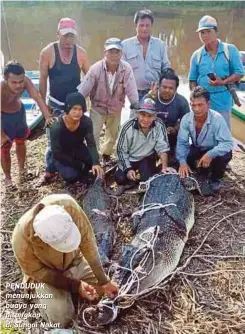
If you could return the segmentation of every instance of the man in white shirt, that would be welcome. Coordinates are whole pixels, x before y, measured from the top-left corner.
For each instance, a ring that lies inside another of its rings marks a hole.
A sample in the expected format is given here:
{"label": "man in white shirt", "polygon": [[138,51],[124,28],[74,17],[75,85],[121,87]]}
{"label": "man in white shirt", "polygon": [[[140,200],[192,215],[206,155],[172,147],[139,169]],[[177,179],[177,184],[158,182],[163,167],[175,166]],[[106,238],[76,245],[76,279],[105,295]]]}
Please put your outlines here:
{"label": "man in white shirt", "polygon": [[136,28],[136,36],[126,39],[122,42],[123,46],[123,57],[133,68],[140,100],[148,93],[151,83],[159,82],[163,69],[170,66],[170,64],[167,53],[167,47],[165,43],[158,38],[153,37],[151,34],[152,27],[154,22],[154,17],[152,11],[145,9],[135,13],[134,21]]}

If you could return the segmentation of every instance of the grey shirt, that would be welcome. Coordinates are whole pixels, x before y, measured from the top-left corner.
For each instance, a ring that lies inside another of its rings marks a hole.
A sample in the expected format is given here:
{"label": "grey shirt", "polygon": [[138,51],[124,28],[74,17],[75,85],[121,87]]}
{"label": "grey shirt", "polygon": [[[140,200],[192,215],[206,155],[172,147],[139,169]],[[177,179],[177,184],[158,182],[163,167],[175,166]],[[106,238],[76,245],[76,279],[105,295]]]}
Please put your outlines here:
{"label": "grey shirt", "polygon": [[169,145],[165,125],[158,117],[154,122],[147,136],[142,132],[139,126],[137,118],[135,118],[127,121],[122,127],[118,138],[117,147],[118,166],[121,170],[125,171],[131,167],[131,162],[139,161],[155,152],[159,154],[169,151]]}
{"label": "grey shirt", "polygon": [[159,39],[151,36],[149,42],[147,50],[146,57],[143,57],[143,47],[138,40],[137,36],[122,41],[123,47],[123,59],[129,63],[132,66],[135,77],[138,90],[145,90],[150,88],[150,83],[159,81],[162,72],[165,67],[170,67],[170,64],[167,53],[167,47],[165,43]]}

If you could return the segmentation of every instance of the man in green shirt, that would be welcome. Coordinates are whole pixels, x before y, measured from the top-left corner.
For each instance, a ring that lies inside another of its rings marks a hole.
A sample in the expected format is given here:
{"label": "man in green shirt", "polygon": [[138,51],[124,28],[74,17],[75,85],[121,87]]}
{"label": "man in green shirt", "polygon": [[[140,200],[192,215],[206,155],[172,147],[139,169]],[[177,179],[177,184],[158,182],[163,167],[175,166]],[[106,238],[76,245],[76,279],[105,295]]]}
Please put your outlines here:
{"label": "man in green shirt", "polygon": [[66,181],[70,183],[78,181],[83,182],[87,181],[89,171],[92,169],[92,173],[100,177],[103,177],[103,171],[99,163],[99,158],[93,134],[93,129],[92,120],[84,114],[86,111],[86,102],[84,98],[80,93],[76,92],[68,95],[65,102],[65,114],[58,119],[58,121],[53,124],[50,130],[51,146],[54,159],[54,163],[58,171],[64,179]]}

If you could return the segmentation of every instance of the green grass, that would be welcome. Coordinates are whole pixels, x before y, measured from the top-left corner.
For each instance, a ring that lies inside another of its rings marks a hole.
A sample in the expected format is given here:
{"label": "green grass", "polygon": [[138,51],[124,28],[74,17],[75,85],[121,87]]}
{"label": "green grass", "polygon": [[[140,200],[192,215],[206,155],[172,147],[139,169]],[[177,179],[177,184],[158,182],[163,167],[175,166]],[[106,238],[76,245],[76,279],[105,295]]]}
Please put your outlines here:
{"label": "green grass", "polygon": [[7,327],[5,323],[2,320],[1,325],[1,334],[24,334],[24,331],[13,326],[11,327]]}

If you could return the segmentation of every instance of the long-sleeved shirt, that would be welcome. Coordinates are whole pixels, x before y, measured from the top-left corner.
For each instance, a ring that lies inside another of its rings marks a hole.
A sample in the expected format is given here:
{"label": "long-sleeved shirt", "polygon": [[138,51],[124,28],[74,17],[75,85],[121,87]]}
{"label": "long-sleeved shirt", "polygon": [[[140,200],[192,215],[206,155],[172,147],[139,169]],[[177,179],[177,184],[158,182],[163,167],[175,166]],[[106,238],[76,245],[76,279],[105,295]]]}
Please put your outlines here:
{"label": "long-sleeved shirt", "polygon": [[162,72],[164,68],[170,67],[170,64],[167,53],[167,47],[165,43],[158,38],[151,36],[149,42],[145,59],[143,53],[143,47],[136,36],[126,39],[122,42],[123,46],[123,59],[129,63],[132,67],[135,77],[137,85],[137,90],[146,90],[150,88],[151,82],[158,82],[160,78]]}
{"label": "long-sleeved shirt", "polygon": [[137,88],[132,68],[127,62],[121,60],[118,68],[116,72],[115,78],[113,84],[113,89],[111,89],[108,78],[106,63],[105,59],[103,59],[91,66],[89,70],[84,79],[78,88],[81,94],[85,97],[90,96],[92,109],[103,115],[121,113],[122,108],[125,102],[125,96],[127,96],[132,106],[137,104],[139,100]]}
{"label": "long-sleeved shirt", "polygon": [[77,167],[81,166],[81,161],[87,161],[89,157],[84,157],[84,158],[77,154],[81,146],[84,145],[84,139],[86,142],[87,146],[90,157],[92,161],[92,165],[99,165],[99,157],[94,138],[93,133],[93,125],[91,119],[84,114],[82,118],[81,118],[79,127],[73,132],[69,130],[66,126],[62,117],[59,118],[58,121],[53,124],[50,130],[51,147],[54,159],[59,161],[63,164],[73,167]]}
{"label": "long-sleeved shirt", "polygon": [[169,146],[168,139],[165,126],[161,120],[157,118],[153,123],[149,132],[146,136],[140,128],[137,118],[128,120],[122,127],[118,139],[117,145],[117,149],[118,165],[121,170],[126,171],[131,168],[131,162],[139,161],[155,152],[159,154],[169,151]]}
{"label": "long-sleeved shirt", "polygon": [[224,44],[222,41],[218,40],[219,43],[216,57],[214,59],[207,51],[204,46],[194,52],[190,60],[190,64],[189,81],[196,81],[198,85],[206,88],[210,93],[210,97],[211,109],[218,111],[227,112],[231,111],[232,106],[233,102],[232,96],[225,86],[211,86],[209,83],[209,78],[206,74],[211,73],[217,74],[216,75],[221,78],[225,78],[233,74],[245,75],[240,55],[238,50],[233,44],[228,44],[229,56],[228,60],[225,51]]}
{"label": "long-sleeved shirt", "polygon": [[203,126],[199,135],[197,137],[196,131],[194,115],[192,111],[184,116],[181,121],[177,140],[176,153],[176,157],[180,164],[186,163],[186,160],[189,153],[190,145],[190,138],[192,143],[192,144],[204,151],[206,150],[209,157],[214,158],[218,156],[222,156],[231,151],[233,146],[232,136],[228,127],[223,117],[218,112],[211,110],[208,111],[208,116]]}
{"label": "long-sleeved shirt", "polygon": [[[95,237],[93,230],[87,217],[76,201],[70,195],[64,194],[53,194],[45,197],[35,206],[26,212],[20,219],[15,227],[12,237],[12,244],[13,250],[24,276],[24,282],[31,282],[29,281],[44,283],[54,286],[54,287],[75,293],[78,293],[80,281],[63,275],[65,271],[71,268],[74,260],[83,257],[87,260],[99,284],[104,284],[108,281],[108,277],[104,273],[100,260]],[[74,222],[77,226],[81,234],[81,242],[78,249],[69,253],[61,253],[42,241],[35,233],[33,226],[33,221],[38,212],[44,207],[49,205],[61,205],[71,216]]]}

